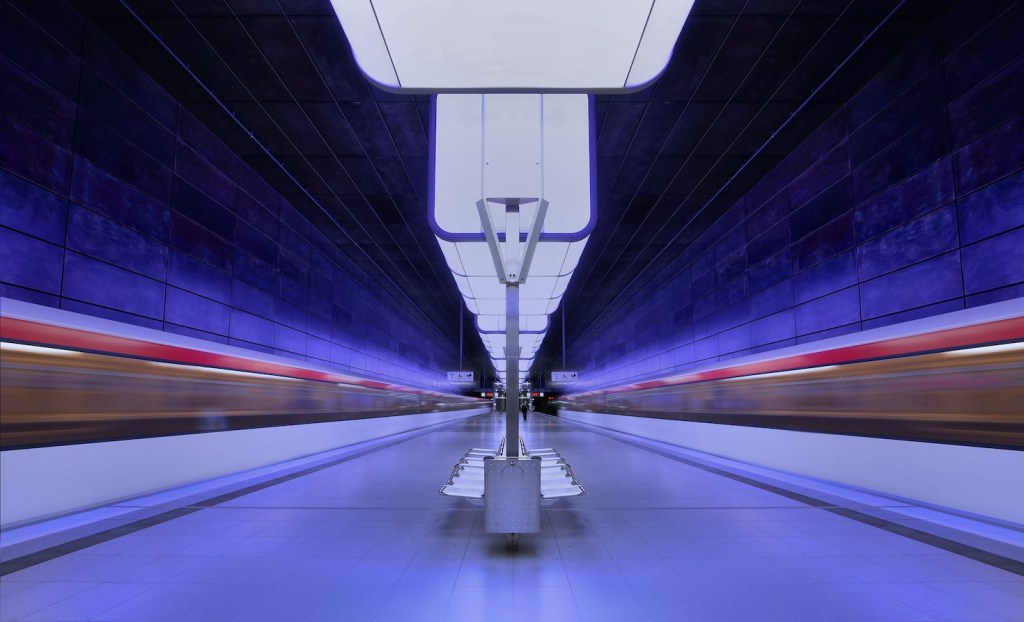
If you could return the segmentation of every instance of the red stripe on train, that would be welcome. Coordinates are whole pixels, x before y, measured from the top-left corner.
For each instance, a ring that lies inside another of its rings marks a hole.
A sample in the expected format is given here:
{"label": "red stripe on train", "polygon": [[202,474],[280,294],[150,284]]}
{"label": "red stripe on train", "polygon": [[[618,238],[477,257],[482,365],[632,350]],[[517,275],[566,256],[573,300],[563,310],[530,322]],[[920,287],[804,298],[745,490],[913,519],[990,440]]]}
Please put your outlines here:
{"label": "red stripe on train", "polygon": [[711,370],[663,379],[645,381],[624,386],[584,393],[575,397],[583,397],[596,394],[647,389],[746,376],[901,356],[988,344],[1024,340],[1024,317],[1020,317],[948,329],[922,334],[842,347],[826,350]]}
{"label": "red stripe on train", "polygon": [[382,382],[295,367],[282,364],[211,352],[173,345],[156,343],[133,338],[111,335],[73,328],[52,325],[23,319],[0,317],[0,339],[64,348],[162,361],[281,376],[291,378],[346,384],[370,388],[414,392],[423,392],[418,390]]}

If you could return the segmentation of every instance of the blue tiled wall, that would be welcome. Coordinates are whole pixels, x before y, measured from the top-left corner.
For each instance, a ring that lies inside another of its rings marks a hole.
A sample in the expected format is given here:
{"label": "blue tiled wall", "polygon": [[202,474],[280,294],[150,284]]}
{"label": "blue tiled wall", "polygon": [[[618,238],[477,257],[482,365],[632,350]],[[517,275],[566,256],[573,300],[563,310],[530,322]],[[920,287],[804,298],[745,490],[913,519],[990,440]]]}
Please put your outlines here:
{"label": "blue tiled wall", "polygon": [[578,388],[592,388],[680,372],[702,364],[1017,297],[1024,296],[1024,36],[1024,4],[1005,1],[977,2],[963,0],[906,51],[897,57],[746,194],[644,290],[591,326],[569,349],[569,363],[585,372]]}
{"label": "blue tiled wall", "polygon": [[341,370],[428,387],[449,389],[443,374],[457,357],[453,344],[425,320],[374,287],[373,279],[348,261],[332,243],[113,44],[71,8],[56,2],[38,2],[0,3],[0,295],[251,349],[331,365]]}

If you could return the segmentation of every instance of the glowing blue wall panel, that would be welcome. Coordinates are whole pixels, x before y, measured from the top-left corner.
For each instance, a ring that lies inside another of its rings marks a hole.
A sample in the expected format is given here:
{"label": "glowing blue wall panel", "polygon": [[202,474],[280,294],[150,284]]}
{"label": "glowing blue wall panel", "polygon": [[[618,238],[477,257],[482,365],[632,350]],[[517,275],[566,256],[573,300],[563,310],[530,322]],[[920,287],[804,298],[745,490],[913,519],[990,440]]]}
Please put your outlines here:
{"label": "glowing blue wall panel", "polygon": [[602,318],[570,347],[569,366],[585,370],[578,388],[604,386],[681,372],[702,364],[1012,298],[1024,296],[1024,42],[1024,6],[1010,2],[975,3],[964,0],[881,71],[730,208],[644,290]]}
{"label": "glowing blue wall panel", "polygon": [[[0,4],[0,295],[295,358],[316,361],[350,371],[424,386],[447,387],[442,375],[456,357],[453,345],[425,320],[386,295],[299,212],[129,58],[71,8],[59,2],[38,3],[26,1]],[[399,142],[405,151],[417,145]]]}

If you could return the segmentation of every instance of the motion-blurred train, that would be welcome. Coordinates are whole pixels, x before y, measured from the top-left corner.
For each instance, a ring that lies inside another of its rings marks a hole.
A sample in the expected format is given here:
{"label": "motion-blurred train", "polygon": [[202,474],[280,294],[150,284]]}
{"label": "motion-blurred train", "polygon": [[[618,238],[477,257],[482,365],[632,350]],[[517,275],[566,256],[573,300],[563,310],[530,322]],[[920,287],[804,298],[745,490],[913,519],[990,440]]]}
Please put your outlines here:
{"label": "motion-blurred train", "polygon": [[[746,357],[676,376],[580,393],[563,398],[559,406],[572,410],[702,422],[1006,448],[1024,449],[1024,318],[1019,315],[1021,301],[903,324]],[[991,309],[1011,310],[1000,314]]]}
{"label": "motion-blurred train", "polygon": [[7,449],[200,432],[274,426],[479,408],[485,400],[360,378],[302,362],[117,323],[6,301],[0,321],[0,449]]}
{"label": "motion-blurred train", "polygon": [[[34,305],[7,305],[23,312],[0,316],[0,448],[4,449],[479,408],[486,400],[362,379],[304,363],[101,320],[84,320],[78,326],[52,320],[60,311],[29,318],[24,311]],[[1020,449],[1024,448],[1024,314],[981,317],[967,312],[953,322],[911,323],[737,359],[670,377],[569,395],[560,402],[563,408],[658,418]]]}

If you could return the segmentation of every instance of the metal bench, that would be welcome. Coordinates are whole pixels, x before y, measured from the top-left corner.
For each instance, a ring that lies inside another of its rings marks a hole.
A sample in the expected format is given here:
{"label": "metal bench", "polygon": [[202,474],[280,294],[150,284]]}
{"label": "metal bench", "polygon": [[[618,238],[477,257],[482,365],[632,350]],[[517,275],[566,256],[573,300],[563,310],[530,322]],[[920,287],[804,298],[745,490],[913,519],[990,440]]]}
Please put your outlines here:
{"label": "metal bench", "polygon": [[[448,481],[439,491],[441,495],[465,498],[473,500],[482,500],[485,495],[485,472],[484,459],[505,457],[505,440],[503,437],[497,451],[484,448],[471,448],[454,466]],[[524,441],[520,438],[520,457],[533,458],[537,456],[541,457],[541,500],[550,503],[559,498],[583,495],[586,491],[575,478],[571,467],[554,448],[544,448],[528,451]]]}

